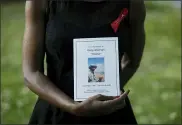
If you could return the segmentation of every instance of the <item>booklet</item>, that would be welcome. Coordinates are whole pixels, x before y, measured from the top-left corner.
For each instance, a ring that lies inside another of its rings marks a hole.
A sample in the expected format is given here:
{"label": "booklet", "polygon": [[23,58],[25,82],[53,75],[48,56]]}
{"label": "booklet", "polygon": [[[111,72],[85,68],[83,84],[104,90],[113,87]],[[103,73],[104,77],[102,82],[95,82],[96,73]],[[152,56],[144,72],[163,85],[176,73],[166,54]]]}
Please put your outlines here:
{"label": "booklet", "polygon": [[116,96],[120,95],[119,74],[119,67],[118,46],[118,37],[104,37],[102,38],[83,38],[75,39],[73,40],[74,44],[73,43],[74,55],[74,100],[77,101],[83,101],[92,96],[99,94],[110,96]]}

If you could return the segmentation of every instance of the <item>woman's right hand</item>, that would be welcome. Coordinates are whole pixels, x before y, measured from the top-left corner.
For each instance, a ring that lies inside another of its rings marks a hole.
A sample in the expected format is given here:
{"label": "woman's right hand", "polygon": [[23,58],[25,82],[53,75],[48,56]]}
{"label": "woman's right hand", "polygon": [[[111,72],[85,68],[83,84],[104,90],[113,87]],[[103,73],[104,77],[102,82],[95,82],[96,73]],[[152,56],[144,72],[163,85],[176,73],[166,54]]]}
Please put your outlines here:
{"label": "woman's right hand", "polygon": [[80,103],[76,103],[75,106],[74,110],[74,114],[78,116],[98,116],[110,114],[124,107],[125,105],[125,99],[129,93],[129,90],[125,92],[116,98],[117,97],[111,96],[105,96],[100,94],[95,96],[93,96],[84,101]]}

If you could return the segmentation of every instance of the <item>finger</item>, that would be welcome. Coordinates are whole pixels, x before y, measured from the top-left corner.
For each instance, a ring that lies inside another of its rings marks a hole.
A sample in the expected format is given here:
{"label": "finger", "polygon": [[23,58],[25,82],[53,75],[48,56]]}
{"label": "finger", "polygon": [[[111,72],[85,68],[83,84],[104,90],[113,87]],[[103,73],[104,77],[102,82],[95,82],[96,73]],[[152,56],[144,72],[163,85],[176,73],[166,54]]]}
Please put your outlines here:
{"label": "finger", "polygon": [[126,53],[124,53],[124,54],[121,61],[121,66],[122,70],[125,69],[130,62],[130,60]]}
{"label": "finger", "polygon": [[121,91],[120,89],[120,95],[124,94],[123,93],[122,89]]}
{"label": "finger", "polygon": [[103,96],[101,94],[97,94],[97,95],[92,96],[87,99],[91,100],[94,100],[100,97],[101,96]]}
{"label": "finger", "polygon": [[124,58],[125,62],[126,60],[130,60],[127,53],[124,53]]}
{"label": "finger", "polygon": [[112,110],[115,111],[116,111],[125,107],[126,105],[125,101],[122,102],[122,103],[118,105],[113,107]]}
{"label": "finger", "polygon": [[126,58],[125,54],[126,56],[125,52],[122,57],[122,60],[120,61],[124,61]]}
{"label": "finger", "polygon": [[127,97],[130,91],[131,90],[128,90],[126,91],[122,94],[121,95],[119,98],[124,99]]}
{"label": "finger", "polygon": [[123,93],[122,91],[120,91],[121,93],[121,95],[116,97],[115,99],[120,99],[121,98],[125,99],[128,95],[130,91],[131,90],[128,90]]}
{"label": "finger", "polygon": [[114,106],[121,105],[122,104],[122,100],[123,102],[125,98],[126,98],[130,91],[128,90],[126,91],[121,95],[120,96],[120,97],[113,99],[115,100],[110,100],[103,102],[104,104],[102,105],[107,106]]}
{"label": "finger", "polygon": [[101,95],[101,96],[96,99],[96,100],[101,101],[113,100],[115,97],[113,96],[109,96]]}
{"label": "finger", "polygon": [[122,62],[121,66],[122,68],[123,71],[129,64],[130,62],[130,60],[128,60],[123,62]]}
{"label": "finger", "polygon": [[97,100],[101,101],[112,100],[116,97],[112,96],[107,96],[100,94],[90,97],[91,100]]}

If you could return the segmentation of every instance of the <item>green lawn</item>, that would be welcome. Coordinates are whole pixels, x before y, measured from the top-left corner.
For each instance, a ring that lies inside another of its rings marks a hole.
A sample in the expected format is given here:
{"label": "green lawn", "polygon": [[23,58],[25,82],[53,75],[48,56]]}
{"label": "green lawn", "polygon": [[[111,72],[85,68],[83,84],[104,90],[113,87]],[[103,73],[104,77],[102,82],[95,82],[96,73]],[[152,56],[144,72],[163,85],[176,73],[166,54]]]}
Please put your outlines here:
{"label": "green lawn", "polygon": [[[142,62],[140,67],[135,76],[131,79],[126,87],[131,90],[130,97],[137,119],[140,124],[148,124],[146,123],[155,124],[180,124],[181,122],[181,60],[181,10],[172,8],[169,6],[152,4],[151,2],[146,2],[147,10],[147,15],[145,24],[146,26],[146,45]],[[17,4],[3,5],[2,3],[1,10],[1,79],[1,84],[2,82],[1,91],[1,101],[2,111],[1,109],[2,123],[5,124],[26,124],[29,118],[36,100],[36,96],[32,93],[25,87],[23,83],[21,63],[21,45],[23,36],[24,24],[24,4]]]}

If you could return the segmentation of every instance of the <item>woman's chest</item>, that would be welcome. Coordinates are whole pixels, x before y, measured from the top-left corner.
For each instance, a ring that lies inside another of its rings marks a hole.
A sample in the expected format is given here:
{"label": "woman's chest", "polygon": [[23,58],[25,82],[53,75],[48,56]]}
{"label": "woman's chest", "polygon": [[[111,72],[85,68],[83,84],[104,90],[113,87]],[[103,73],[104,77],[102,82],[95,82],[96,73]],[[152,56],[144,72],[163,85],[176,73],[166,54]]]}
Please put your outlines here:
{"label": "woman's chest", "polygon": [[71,11],[64,9],[66,10],[60,10],[50,16],[50,18],[48,22],[46,33],[46,43],[48,46],[48,48],[53,48],[59,50],[61,49],[59,48],[64,46],[64,48],[71,47],[73,44],[73,39],[78,38],[84,38],[113,37],[118,37],[119,41],[119,47],[124,49],[125,48],[131,43],[129,43],[130,35],[130,29],[128,24],[127,23],[127,16],[121,20],[120,21],[118,26],[118,30],[115,32],[111,25],[119,16],[123,9],[124,8],[119,8],[113,11],[108,11],[108,13],[97,13],[92,15],[88,15],[84,13]]}

